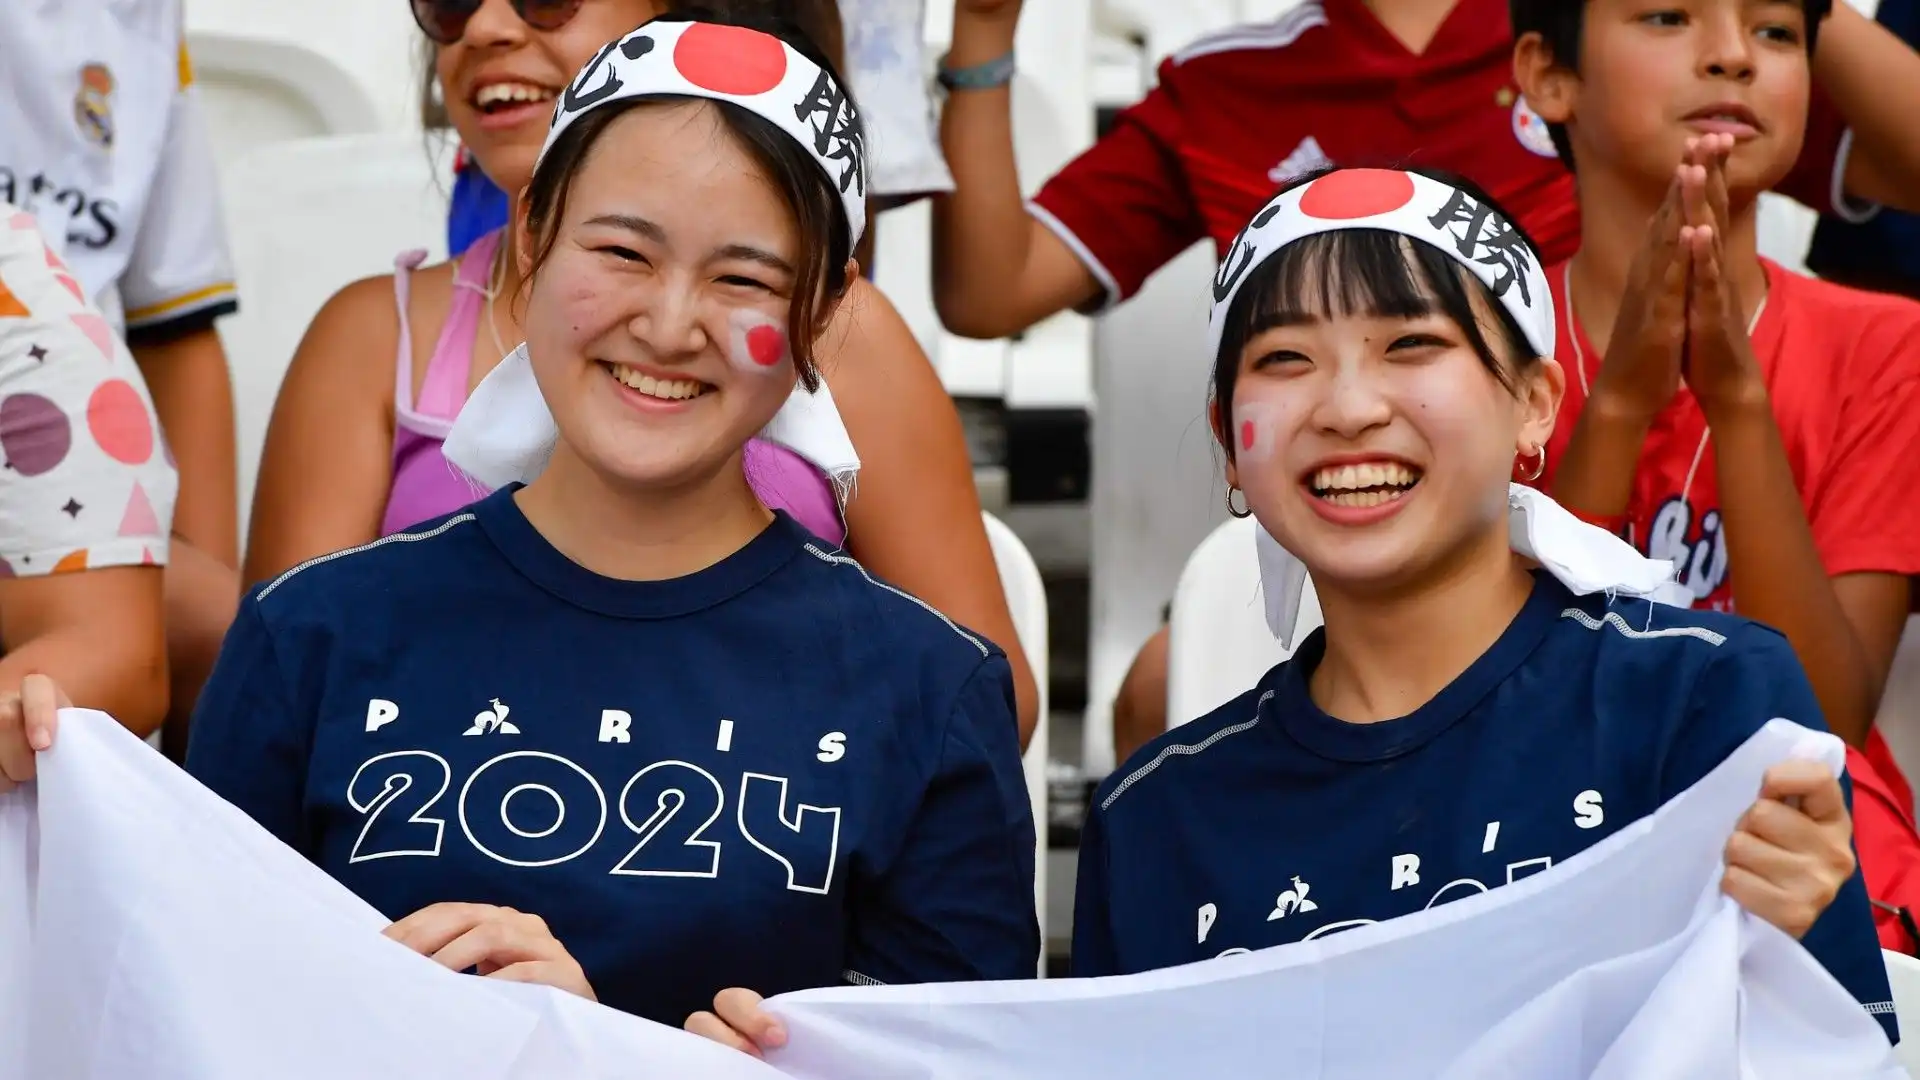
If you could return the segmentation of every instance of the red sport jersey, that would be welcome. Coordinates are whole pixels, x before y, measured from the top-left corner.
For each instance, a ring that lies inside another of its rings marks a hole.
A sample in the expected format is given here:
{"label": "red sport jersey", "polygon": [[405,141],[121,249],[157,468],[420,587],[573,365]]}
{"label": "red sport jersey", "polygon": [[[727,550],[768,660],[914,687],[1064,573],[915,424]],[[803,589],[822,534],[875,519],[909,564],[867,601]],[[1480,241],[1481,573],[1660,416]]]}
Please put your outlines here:
{"label": "red sport jersey", "polygon": [[[1512,40],[1506,0],[1459,0],[1423,54],[1410,53],[1360,0],[1308,0],[1271,23],[1241,26],[1201,39],[1160,65],[1158,87],[1121,115],[1112,131],[1051,179],[1035,198],[1030,210],[1071,248],[1103,286],[1108,304],[1130,297],[1153,272],[1205,236],[1221,251],[1288,177],[1326,166],[1427,166],[1467,176],[1487,190],[1534,238],[1551,264],[1577,250],[1579,226],[1571,177],[1560,164],[1542,121],[1526,106],[1512,80]],[[1780,189],[1820,211],[1829,208],[1843,158],[1844,125],[1816,93],[1803,159]]]}
{"label": "red sport jersey", "polygon": [[[1859,291],[1799,275],[1763,259],[1770,289],[1750,338],[1817,548],[1830,575],[1864,572],[1920,574],[1920,502],[1901,497],[1912,462],[1920,455],[1920,305],[1908,299]],[[1706,416],[1685,385],[1652,424],[1636,472],[1626,516],[1628,540],[1650,557],[1673,560],[1699,605],[1735,611],[1727,547],[1719,511],[1717,463]],[[1566,300],[1566,264],[1547,271],[1560,320],[1556,356],[1566,372],[1566,394],[1549,447],[1547,469],[1538,484],[1547,491],[1603,359],[1585,335]]]}

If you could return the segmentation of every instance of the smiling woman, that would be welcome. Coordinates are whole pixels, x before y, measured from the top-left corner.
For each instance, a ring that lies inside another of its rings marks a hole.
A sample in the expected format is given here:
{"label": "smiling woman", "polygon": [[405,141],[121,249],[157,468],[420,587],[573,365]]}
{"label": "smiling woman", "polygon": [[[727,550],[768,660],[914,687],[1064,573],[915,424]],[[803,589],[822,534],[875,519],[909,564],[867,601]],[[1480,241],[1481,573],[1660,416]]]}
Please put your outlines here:
{"label": "smiling woman", "polygon": [[[863,208],[861,162],[836,152],[862,129],[830,66],[798,42],[740,24],[658,18],[608,45],[567,85],[514,226],[527,341],[491,376],[524,371],[555,432],[537,478],[383,540],[311,560],[276,576],[245,601],[198,711],[189,771],[396,920],[391,936],[457,970],[556,985],[656,1021],[679,1024],[732,986],[771,992],[835,984],[1030,977],[1040,946],[1032,900],[1034,828],[1022,780],[1011,669],[1001,650],[843,556],[756,496],[743,464],[751,438],[799,400],[821,330],[843,298]],[[699,59],[715,42],[768,63],[756,85],[715,91]]]}
{"label": "smiling woman", "polygon": [[[320,554],[363,544],[459,508],[483,490],[449,470],[442,444],[476,388],[529,333],[522,322],[528,294],[517,234],[506,228],[483,236],[455,261],[424,267],[424,252],[398,258],[395,273],[348,284],[317,315],[290,368],[269,425],[248,540],[246,577],[261,581]],[[830,463],[810,458],[769,434],[749,441],[741,465],[762,504],[789,512],[802,527],[1006,650],[1012,668],[1023,740],[1037,720],[1037,689],[1022,655],[985,533],[960,419],[931,364],[894,306],[865,281],[853,281],[825,326],[796,329],[785,313],[776,320],[791,347],[814,357],[797,368],[811,386],[811,370],[831,385],[835,421],[862,461],[858,487],[836,486]],[[447,116],[476,165],[509,194],[527,192],[554,112],[576,72],[602,57],[607,44],[674,5],[647,0],[420,0],[414,6]],[[787,11],[807,34],[783,31],[809,55],[830,62],[838,42],[838,17],[830,0],[729,0],[703,5],[729,12]],[[703,66],[722,79],[749,74],[722,48]],[[794,280],[803,309],[818,286]],[[748,267],[764,284],[779,267]]]}
{"label": "smiling woman", "polygon": [[[561,470],[575,453],[604,475],[683,488],[690,461],[704,474],[728,468],[726,479],[757,509],[735,456],[787,401],[796,378],[811,389],[820,384],[812,348],[852,277],[849,216],[809,152],[782,130],[729,100],[669,102],[637,97],[596,107],[557,133],[527,189],[519,250],[526,252],[529,298],[525,322],[528,356],[561,435],[548,471]],[[753,33],[695,23],[681,38],[676,60],[700,56],[698,31]],[[704,202],[728,209],[727,215],[689,216],[684,208]],[[769,177],[787,197],[784,202],[766,197]],[[634,412],[652,421],[643,431],[633,428]],[[549,489],[536,480],[529,499]]]}
{"label": "smiling woman", "polygon": [[[1325,623],[1239,698],[1146,744],[1097,790],[1084,832],[1073,930],[1076,975],[1127,974],[1325,936],[1496,889],[1576,855],[1683,792],[1775,716],[1822,727],[1812,689],[1778,632],[1736,617],[1667,606],[1673,572],[1513,481],[1537,474],[1565,383],[1555,360],[1555,305],[1534,243],[1487,194],[1457,177],[1355,168],[1307,176],[1275,196],[1229,246],[1212,306],[1213,402],[1230,485],[1242,490],[1255,520],[1269,627],[1285,636],[1310,576]],[[1725,891],[1759,917],[1795,936],[1894,1035],[1887,983],[1838,778],[1823,766],[1778,766],[1725,845]]]}

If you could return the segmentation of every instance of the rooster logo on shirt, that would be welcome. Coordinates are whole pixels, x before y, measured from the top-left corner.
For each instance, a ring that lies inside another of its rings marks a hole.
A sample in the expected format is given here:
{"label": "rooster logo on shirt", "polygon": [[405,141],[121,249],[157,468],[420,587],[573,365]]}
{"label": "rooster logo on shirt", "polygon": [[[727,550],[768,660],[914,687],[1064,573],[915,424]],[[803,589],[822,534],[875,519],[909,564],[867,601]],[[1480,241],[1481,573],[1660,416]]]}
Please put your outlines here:
{"label": "rooster logo on shirt", "polygon": [[91,142],[104,149],[111,149],[114,137],[114,126],[110,99],[115,86],[115,80],[109,68],[103,63],[86,64],[80,71],[80,85],[74,100],[74,116],[81,133]]}
{"label": "rooster logo on shirt", "polygon": [[499,699],[495,698],[490,700],[491,708],[480,712],[475,716],[469,729],[463,732],[463,736],[472,736],[492,734],[513,735],[520,734],[520,729],[506,719],[511,708],[502,703]]}
{"label": "rooster logo on shirt", "polygon": [[1296,875],[1292,879],[1293,888],[1280,893],[1276,900],[1275,908],[1269,915],[1266,921],[1271,922],[1295,913],[1307,913],[1318,909],[1317,903],[1307,898],[1311,886]]}

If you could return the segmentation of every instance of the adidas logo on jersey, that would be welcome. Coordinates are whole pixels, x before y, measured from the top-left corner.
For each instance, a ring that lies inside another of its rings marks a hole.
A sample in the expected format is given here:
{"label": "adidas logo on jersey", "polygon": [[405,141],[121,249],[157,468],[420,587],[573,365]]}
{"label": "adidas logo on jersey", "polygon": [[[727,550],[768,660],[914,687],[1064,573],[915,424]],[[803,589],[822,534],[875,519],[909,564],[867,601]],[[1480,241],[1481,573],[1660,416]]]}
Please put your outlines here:
{"label": "adidas logo on jersey", "polygon": [[1308,136],[1281,162],[1269,170],[1268,177],[1275,185],[1284,185],[1294,178],[1321,169],[1331,167],[1334,163],[1325,153],[1314,137]]}
{"label": "adidas logo on jersey", "polygon": [[482,711],[475,716],[470,727],[463,732],[463,736],[471,736],[492,734],[511,735],[520,734],[520,729],[506,719],[510,708],[497,699],[491,699],[491,708]]}

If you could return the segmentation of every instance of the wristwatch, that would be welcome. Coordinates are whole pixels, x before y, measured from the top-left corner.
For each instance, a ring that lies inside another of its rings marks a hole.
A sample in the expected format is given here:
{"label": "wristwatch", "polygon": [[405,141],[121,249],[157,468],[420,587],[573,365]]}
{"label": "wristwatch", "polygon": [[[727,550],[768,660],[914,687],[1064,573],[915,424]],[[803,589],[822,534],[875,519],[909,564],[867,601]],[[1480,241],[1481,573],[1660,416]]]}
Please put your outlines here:
{"label": "wristwatch", "polygon": [[1011,50],[1002,56],[978,65],[956,69],[948,66],[946,56],[942,57],[937,67],[936,78],[940,86],[949,91],[998,89],[1009,85],[1017,72],[1016,54]]}

